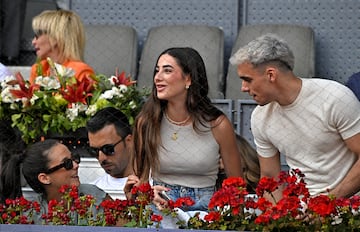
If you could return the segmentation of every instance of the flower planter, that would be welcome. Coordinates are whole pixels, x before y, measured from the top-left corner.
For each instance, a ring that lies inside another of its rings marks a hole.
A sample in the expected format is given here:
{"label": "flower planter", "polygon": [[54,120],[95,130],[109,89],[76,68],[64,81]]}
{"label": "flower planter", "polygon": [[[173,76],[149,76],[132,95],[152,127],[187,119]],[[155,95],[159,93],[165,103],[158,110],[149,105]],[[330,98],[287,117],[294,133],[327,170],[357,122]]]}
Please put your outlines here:
{"label": "flower planter", "polygon": [[[114,231],[119,232],[119,231],[126,232],[152,232],[156,231],[167,232],[165,231],[174,232],[194,232],[194,230],[190,230],[176,229],[160,229],[138,228],[115,227],[109,227],[87,226],[64,226],[34,225],[12,224],[0,224],[0,231],[3,232],[70,232],[68,231],[75,232],[110,232]],[[205,230],[195,230],[200,232]]]}

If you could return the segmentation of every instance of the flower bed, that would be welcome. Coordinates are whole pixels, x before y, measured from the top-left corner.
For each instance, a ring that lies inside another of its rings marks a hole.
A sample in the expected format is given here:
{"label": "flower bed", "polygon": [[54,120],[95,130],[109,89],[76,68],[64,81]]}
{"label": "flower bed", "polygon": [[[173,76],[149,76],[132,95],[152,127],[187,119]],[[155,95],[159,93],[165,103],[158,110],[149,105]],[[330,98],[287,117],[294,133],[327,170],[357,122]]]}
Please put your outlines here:
{"label": "flower bed", "polygon": [[[229,178],[225,179],[220,189],[214,193],[209,204],[209,212],[202,220],[197,213],[186,222],[178,221],[179,227],[186,230],[194,229],[203,230],[226,230],[249,231],[360,231],[359,209],[360,203],[360,196],[355,196],[348,198],[337,199],[330,195],[321,195],[310,197],[304,181],[304,177],[299,170],[290,170],[289,173],[282,172],[277,181],[272,178],[261,178],[256,191],[257,197],[253,198],[249,196],[245,188],[246,184],[242,178]],[[180,198],[175,202],[169,201],[169,205],[162,211],[163,215],[154,215],[149,205],[152,200],[153,192],[149,185],[144,185],[132,190],[136,198],[130,201],[111,200],[102,202],[103,213],[89,217],[89,209],[88,204],[78,204],[81,202],[92,201],[90,196],[77,197],[77,193],[72,195],[73,189],[68,192],[63,190],[66,201],[52,204],[48,214],[43,216],[44,224],[52,224],[71,225],[75,222],[67,219],[59,222],[60,214],[54,214],[54,209],[59,208],[62,215],[68,215],[75,211],[87,218],[97,217],[96,222],[87,219],[83,225],[100,225],[105,226],[116,225],[119,219],[125,219],[120,226],[146,228],[150,226],[156,227],[165,214],[176,217],[178,208],[183,208],[192,204],[192,200],[188,198]],[[7,205],[1,205],[0,210],[2,223],[31,223],[31,217],[23,218],[25,212],[31,210],[36,211],[36,202],[27,202],[21,199],[17,201],[9,201]],[[267,199],[263,197],[264,193],[270,193],[280,186],[284,186],[283,198],[274,204],[270,203]]]}

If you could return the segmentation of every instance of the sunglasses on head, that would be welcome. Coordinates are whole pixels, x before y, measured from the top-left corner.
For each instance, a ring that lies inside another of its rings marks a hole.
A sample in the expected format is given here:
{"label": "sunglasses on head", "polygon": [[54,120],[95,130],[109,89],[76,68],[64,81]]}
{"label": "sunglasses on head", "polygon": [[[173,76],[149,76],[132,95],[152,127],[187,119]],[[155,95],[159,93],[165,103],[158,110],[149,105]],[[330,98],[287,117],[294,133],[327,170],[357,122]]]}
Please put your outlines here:
{"label": "sunglasses on head", "polygon": [[88,151],[91,156],[98,158],[99,154],[99,150],[100,151],[107,156],[111,156],[115,154],[115,146],[121,142],[123,141],[122,137],[119,141],[113,144],[106,144],[100,147],[101,148],[92,147],[88,147]]}
{"label": "sunglasses on head", "polygon": [[72,157],[70,158],[66,158],[62,163],[47,170],[45,173],[48,174],[52,173],[62,168],[65,168],[66,170],[70,170],[74,168],[73,162],[76,162],[78,165],[80,162],[80,156],[77,154],[72,154]]}

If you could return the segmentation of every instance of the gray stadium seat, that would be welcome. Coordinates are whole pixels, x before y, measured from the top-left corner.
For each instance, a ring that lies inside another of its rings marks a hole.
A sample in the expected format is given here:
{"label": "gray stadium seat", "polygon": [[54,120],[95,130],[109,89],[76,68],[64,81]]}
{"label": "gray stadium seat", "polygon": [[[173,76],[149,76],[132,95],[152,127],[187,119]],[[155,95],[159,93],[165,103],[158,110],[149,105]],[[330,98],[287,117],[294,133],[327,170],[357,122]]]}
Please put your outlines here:
{"label": "gray stadium seat", "polygon": [[163,25],[165,26],[152,27],[149,31],[143,48],[139,65],[138,84],[138,88],[147,87],[151,89],[153,81],[153,73],[156,61],[160,53],[166,49],[172,47],[191,47],[197,50],[203,58],[206,67],[209,84],[209,98],[224,98],[223,92],[224,76],[223,72],[224,60],[224,34],[221,28],[203,25]]}
{"label": "gray stadium seat", "polygon": [[131,27],[120,25],[85,25],[86,37],[86,44],[84,61],[93,67],[96,73],[104,74],[108,76],[115,74],[116,67],[120,72],[124,71],[134,79],[136,74],[137,66],[137,59],[138,39],[136,30]]}

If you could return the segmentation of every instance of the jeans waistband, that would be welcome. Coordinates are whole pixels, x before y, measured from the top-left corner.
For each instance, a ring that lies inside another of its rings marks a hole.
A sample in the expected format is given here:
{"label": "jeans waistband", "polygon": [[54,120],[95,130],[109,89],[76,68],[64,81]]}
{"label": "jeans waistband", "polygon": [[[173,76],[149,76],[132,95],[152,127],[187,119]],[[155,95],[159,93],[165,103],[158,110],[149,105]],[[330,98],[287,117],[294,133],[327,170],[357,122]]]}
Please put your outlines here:
{"label": "jeans waistband", "polygon": [[174,190],[190,189],[196,191],[200,191],[198,190],[205,191],[214,191],[216,187],[214,186],[200,188],[186,187],[187,186],[173,185],[167,184],[163,182],[159,181],[155,181],[154,179],[153,184],[156,185],[160,185],[171,189]]}

